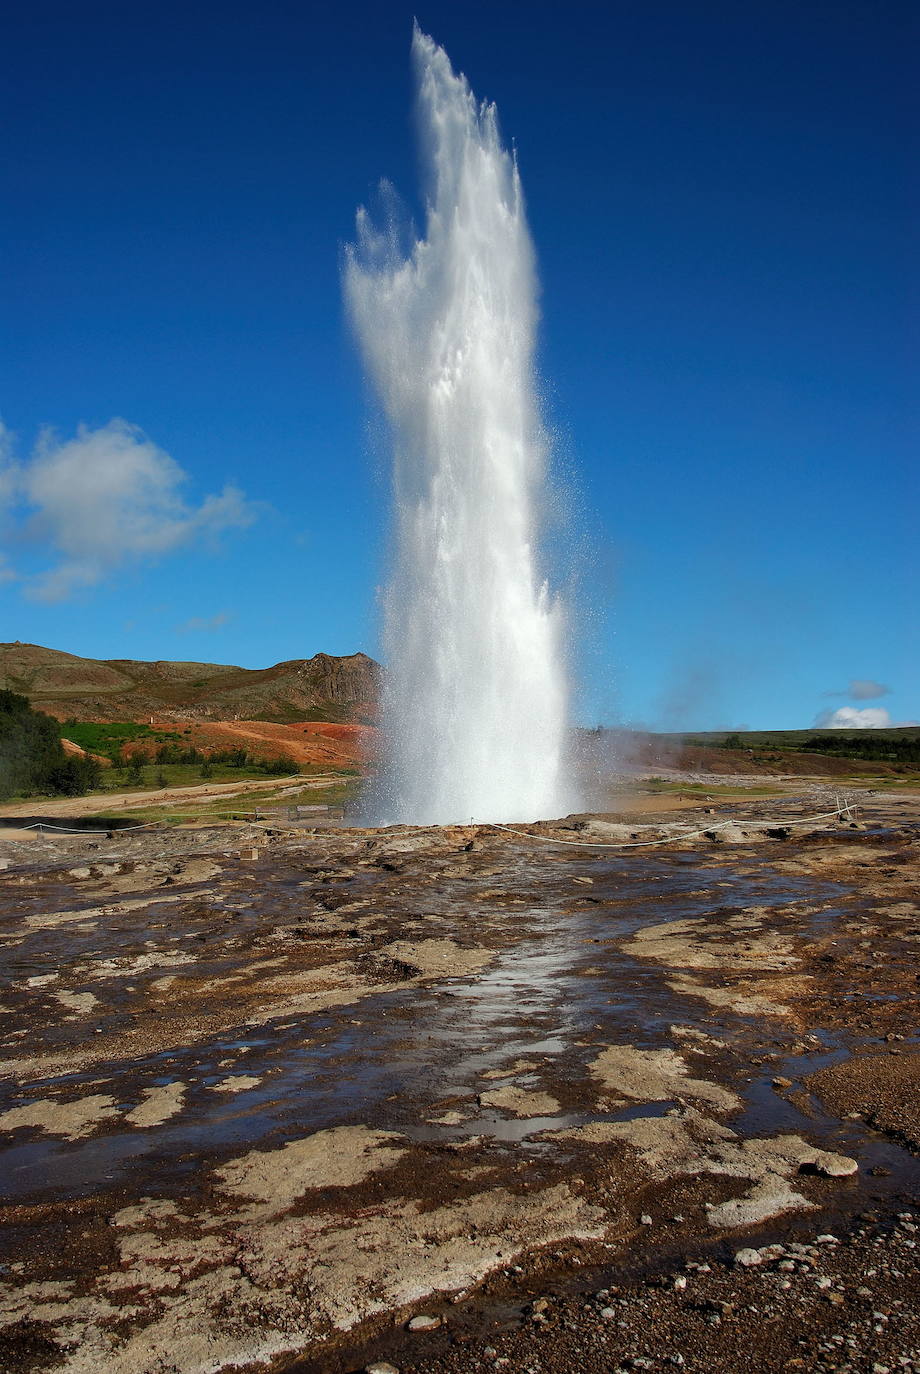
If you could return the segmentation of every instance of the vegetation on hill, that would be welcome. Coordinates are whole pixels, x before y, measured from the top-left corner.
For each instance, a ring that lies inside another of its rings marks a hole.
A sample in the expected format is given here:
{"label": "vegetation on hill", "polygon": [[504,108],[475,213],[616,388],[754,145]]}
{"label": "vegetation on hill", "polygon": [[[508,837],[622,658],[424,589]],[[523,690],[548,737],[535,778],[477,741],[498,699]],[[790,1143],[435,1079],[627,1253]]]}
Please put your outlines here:
{"label": "vegetation on hill", "polygon": [[160,789],[167,787],[190,786],[202,781],[240,781],[251,778],[293,775],[301,771],[301,764],[282,749],[254,754],[242,746],[225,748],[197,747],[186,738],[189,731],[163,730],[138,722],[88,722],[69,720],[61,729],[62,738],[75,744],[88,753],[108,759],[112,766],[101,777],[102,790]]}
{"label": "vegetation on hill", "polygon": [[100,764],[91,758],[66,756],[61,741],[60,727],[54,719],[31,708],[26,697],[5,689],[0,689],[0,799],[21,795],[44,793],[73,796],[81,794],[98,785],[101,773]]}
{"label": "vegetation on hill", "polygon": [[680,743],[686,747],[719,747],[724,749],[758,751],[779,749],[849,759],[906,764],[920,764],[920,727],[893,727],[889,729],[872,729],[848,730],[734,732],[724,735],[708,733],[701,736],[682,737]]}
{"label": "vegetation on hill", "polygon": [[145,744],[178,741],[181,737],[174,731],[156,730],[145,724],[121,721],[111,722],[81,721],[68,719],[61,728],[61,735],[87,752],[107,757],[116,765],[120,763],[127,747],[137,742]]}
{"label": "vegetation on hill", "polygon": [[830,739],[825,735],[811,737],[801,748],[807,752],[816,752],[841,757],[877,761],[888,761],[898,763],[920,763],[920,734],[906,735],[899,738],[881,737],[883,732],[872,730],[863,730],[852,736],[848,735]]}

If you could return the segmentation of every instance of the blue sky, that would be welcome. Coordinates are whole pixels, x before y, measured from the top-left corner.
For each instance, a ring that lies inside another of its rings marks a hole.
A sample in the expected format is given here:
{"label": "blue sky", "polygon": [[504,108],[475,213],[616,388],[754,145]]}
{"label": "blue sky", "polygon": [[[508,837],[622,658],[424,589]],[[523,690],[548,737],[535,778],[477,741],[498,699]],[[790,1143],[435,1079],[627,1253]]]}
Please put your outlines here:
{"label": "blue sky", "polygon": [[[675,728],[799,728],[838,706],[887,711],[894,722],[920,718],[915,604],[917,419],[907,322],[909,177],[917,116],[910,99],[911,4],[868,3],[502,3],[413,7],[482,97],[496,100],[505,137],[516,144],[543,281],[541,367],[573,555],[580,719]],[[7,154],[0,319],[0,414],[8,427],[0,483],[0,640],[26,639],[94,657],[187,658],[262,666],[285,658],[376,649],[376,595],[386,523],[386,458],[342,311],[339,267],[357,207],[386,175],[419,211],[409,49],[413,9],[393,4],[32,3],[7,17],[3,121]],[[114,499],[134,475],[156,494],[143,511]]]}

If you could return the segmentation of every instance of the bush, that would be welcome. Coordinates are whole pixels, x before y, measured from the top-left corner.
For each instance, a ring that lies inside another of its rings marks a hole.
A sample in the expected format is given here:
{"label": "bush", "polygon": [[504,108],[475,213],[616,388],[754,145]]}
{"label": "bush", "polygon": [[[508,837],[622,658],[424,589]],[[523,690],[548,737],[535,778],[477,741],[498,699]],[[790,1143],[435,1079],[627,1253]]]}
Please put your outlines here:
{"label": "bush", "polygon": [[27,698],[3,688],[0,692],[0,799],[22,793],[26,795],[45,792],[76,796],[100,784],[101,771],[99,764],[91,758],[68,758],[61,743],[61,726],[53,718],[32,709]]}
{"label": "bush", "polygon": [[289,756],[280,755],[272,759],[263,760],[258,766],[266,775],[290,775],[299,772],[299,764]]}
{"label": "bush", "polygon": [[101,767],[95,759],[72,757],[51,769],[48,776],[49,789],[59,795],[78,796],[101,785]]}

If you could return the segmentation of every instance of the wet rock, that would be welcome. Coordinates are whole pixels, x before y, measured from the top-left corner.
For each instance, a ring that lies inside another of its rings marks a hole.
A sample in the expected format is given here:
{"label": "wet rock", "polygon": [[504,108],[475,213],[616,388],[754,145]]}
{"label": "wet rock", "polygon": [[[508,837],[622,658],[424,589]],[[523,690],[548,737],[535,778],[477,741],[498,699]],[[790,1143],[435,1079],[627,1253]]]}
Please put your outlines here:
{"label": "wet rock", "polygon": [[833,1178],[850,1176],[858,1171],[858,1165],[857,1161],[849,1157],[826,1151],[816,1151],[813,1159],[804,1161],[801,1167],[803,1172],[814,1172],[824,1176]]}

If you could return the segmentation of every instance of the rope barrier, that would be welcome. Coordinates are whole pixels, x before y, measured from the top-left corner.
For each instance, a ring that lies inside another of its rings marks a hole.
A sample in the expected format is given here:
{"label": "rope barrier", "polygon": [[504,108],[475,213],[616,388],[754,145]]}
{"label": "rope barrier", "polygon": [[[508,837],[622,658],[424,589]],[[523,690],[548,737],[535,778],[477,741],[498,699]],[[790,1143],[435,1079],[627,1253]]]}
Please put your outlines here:
{"label": "rope barrier", "polygon": [[[678,835],[643,841],[620,842],[615,844],[598,842],[562,840],[547,836],[533,834],[499,823],[490,823],[489,828],[503,831],[528,839],[550,844],[616,850],[637,847],[646,847],[679,842],[704,835],[742,823],[737,818],[714,824],[699,830],[682,833]],[[757,821],[756,824],[773,826],[803,824],[832,817],[851,814],[852,807],[848,805],[829,812],[807,817]]]}
{"label": "rope barrier", "polygon": [[[36,822],[28,825],[9,827],[21,830],[37,830],[42,831],[47,830],[61,833],[82,834],[93,834],[113,827],[104,823],[94,826],[72,827],[64,827],[45,822]],[[114,827],[122,831],[136,830],[148,828],[150,822],[132,826],[120,826]]]}
{"label": "rope barrier", "polygon": [[[21,830],[45,830],[75,834],[90,834],[109,829],[121,833],[156,827],[167,820],[188,818],[193,819],[209,819],[232,818],[248,820],[251,824],[264,818],[256,814],[249,818],[237,811],[217,812],[170,813],[155,820],[127,826],[118,824],[118,817],[102,818],[97,826],[65,827],[41,821],[22,826],[10,827]],[[2,828],[0,828],[0,837],[2,837]]]}
{"label": "rope barrier", "polygon": [[[501,823],[476,822],[471,820],[470,824],[515,835],[522,838],[542,843],[572,847],[617,850],[676,843],[710,834],[714,831],[745,823],[737,817],[696,830],[654,839],[613,843],[595,842],[583,840],[565,840],[529,832]],[[216,819],[221,817],[242,818],[238,811],[216,812],[171,813],[157,820],[126,826],[64,827],[41,821],[15,828],[25,830],[48,830],[60,833],[89,834],[108,828],[124,833],[152,828],[170,819]],[[746,823],[764,826],[784,826],[798,825],[843,816],[851,817],[854,811],[854,804],[846,803],[834,810],[805,817],[762,819]],[[406,827],[411,833],[439,828],[430,826]],[[659,829],[655,824],[631,828]],[[253,822],[263,819],[256,813],[252,818]]]}
{"label": "rope barrier", "polygon": [[[93,829],[113,828],[121,832],[125,832],[149,828],[170,819],[247,818],[238,810],[209,812],[168,813],[158,819],[131,826],[111,825],[107,827],[102,824],[95,827],[64,827],[45,822],[37,822],[12,828],[23,830],[46,830],[71,834],[91,833]],[[295,779],[279,779],[276,785],[284,787],[292,787],[298,781],[305,781],[309,783],[319,783],[339,780],[339,774],[328,775],[300,775]],[[256,810],[252,820],[263,819]],[[104,818],[116,823],[118,817],[110,817]],[[208,804],[203,798],[203,806]],[[271,789],[266,785],[266,791]]]}

